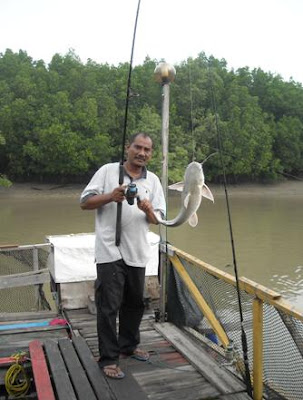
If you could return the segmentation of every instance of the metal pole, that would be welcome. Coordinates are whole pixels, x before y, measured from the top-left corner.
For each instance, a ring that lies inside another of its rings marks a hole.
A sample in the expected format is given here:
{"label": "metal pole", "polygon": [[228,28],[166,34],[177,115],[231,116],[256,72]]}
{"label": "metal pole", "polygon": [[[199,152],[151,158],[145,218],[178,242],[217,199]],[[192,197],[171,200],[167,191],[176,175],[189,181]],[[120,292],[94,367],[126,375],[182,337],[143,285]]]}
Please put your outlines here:
{"label": "metal pole", "polygon": [[[167,201],[168,173],[168,154],[169,132],[169,98],[170,90],[169,83],[164,83],[162,89],[162,176],[161,180],[164,194]],[[163,229],[163,232],[166,232],[166,229]],[[162,229],[165,226],[161,225]],[[166,233],[163,234],[166,235]],[[166,242],[166,237],[165,240]]]}
{"label": "metal pole", "polygon": [[[169,83],[165,83],[162,88],[162,176],[161,180],[164,193],[166,201],[166,206],[168,203],[168,153],[169,131],[169,91],[170,93]],[[166,312],[166,305],[167,301],[166,297],[167,283],[167,256],[166,252],[167,234],[167,227],[163,225],[160,225],[160,237],[161,243],[164,247],[160,252],[160,304],[159,302],[160,320],[161,322],[165,322]]]}
{"label": "metal pole", "polygon": [[[169,99],[170,89],[169,84],[174,80],[176,72],[173,66],[163,62],[158,65],[155,70],[155,74],[156,80],[162,84],[162,176],[161,180],[167,206],[168,196],[168,154],[169,132]],[[159,318],[161,322],[165,322],[166,312],[166,306],[167,274],[167,256],[166,252],[167,234],[166,226],[160,225],[160,235],[161,239],[160,250],[160,291]]]}

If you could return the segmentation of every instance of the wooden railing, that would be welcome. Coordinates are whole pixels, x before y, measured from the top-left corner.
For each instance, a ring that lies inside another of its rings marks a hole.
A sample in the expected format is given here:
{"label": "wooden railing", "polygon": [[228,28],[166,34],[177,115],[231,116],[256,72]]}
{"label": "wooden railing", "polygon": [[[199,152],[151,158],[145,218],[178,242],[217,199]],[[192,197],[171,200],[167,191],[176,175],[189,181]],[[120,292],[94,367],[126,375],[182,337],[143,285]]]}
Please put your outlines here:
{"label": "wooden railing", "polygon": [[35,245],[26,245],[18,246],[10,245],[0,246],[0,250],[2,254],[7,254],[11,257],[12,261],[11,265],[10,270],[14,271],[14,264],[15,258],[20,253],[31,251],[31,257],[25,259],[31,266],[28,266],[29,271],[12,273],[7,275],[0,275],[0,289],[11,289],[23,287],[28,286],[34,286],[34,294],[37,304],[39,303],[41,295],[39,291],[39,286],[46,283],[50,283],[51,279],[49,269],[44,266],[42,269],[39,263],[39,258],[38,253],[39,249],[44,248],[50,248],[51,244],[39,244]]}
{"label": "wooden railing", "polygon": [[[268,304],[299,321],[303,322],[303,313],[284,300],[280,294],[244,277],[240,277],[238,283],[240,289],[252,296],[253,312],[252,320],[253,330],[253,371],[252,375],[253,387],[253,396],[254,400],[262,400],[263,396],[263,333],[264,329],[263,312],[264,304]],[[223,327],[197,287],[180,260],[183,260],[200,268],[209,274],[235,287],[238,286],[235,277],[210,265],[191,255],[175,247],[169,245],[161,248],[161,251],[167,251],[168,258],[192,296],[200,310],[209,323],[224,348],[229,344],[229,339]]]}

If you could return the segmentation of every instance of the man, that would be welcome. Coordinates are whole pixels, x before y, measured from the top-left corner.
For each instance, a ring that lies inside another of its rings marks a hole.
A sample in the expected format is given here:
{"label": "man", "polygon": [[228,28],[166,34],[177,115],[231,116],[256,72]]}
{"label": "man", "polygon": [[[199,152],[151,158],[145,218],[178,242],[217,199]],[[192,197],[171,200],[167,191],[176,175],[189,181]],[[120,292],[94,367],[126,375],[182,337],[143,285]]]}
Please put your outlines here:
{"label": "man", "polygon": [[[158,224],[155,212],[165,213],[165,200],[161,184],[157,176],[145,168],[152,155],[152,140],[147,134],[137,133],[131,137],[126,150],[127,158],[123,165],[124,171],[124,184],[119,187],[119,163],[112,163],[104,165],[97,171],[83,192],[80,200],[82,209],[89,210],[96,209],[95,229],[96,233],[95,254],[97,269],[96,291],[95,296],[97,311],[97,323],[100,357],[99,363],[107,377],[114,378],[123,378],[124,374],[119,367],[119,358],[120,354],[128,355],[143,361],[148,361],[149,353],[137,347],[140,341],[139,334],[139,327],[144,311],[143,297],[145,277],[145,267],[148,261],[150,248],[147,238],[149,223]],[[122,203],[121,235],[120,244],[116,247],[116,221],[117,203]],[[130,205],[126,199],[126,188],[129,183],[135,183],[138,191],[134,204]],[[116,326],[116,318],[119,312],[119,332],[117,337]]]}

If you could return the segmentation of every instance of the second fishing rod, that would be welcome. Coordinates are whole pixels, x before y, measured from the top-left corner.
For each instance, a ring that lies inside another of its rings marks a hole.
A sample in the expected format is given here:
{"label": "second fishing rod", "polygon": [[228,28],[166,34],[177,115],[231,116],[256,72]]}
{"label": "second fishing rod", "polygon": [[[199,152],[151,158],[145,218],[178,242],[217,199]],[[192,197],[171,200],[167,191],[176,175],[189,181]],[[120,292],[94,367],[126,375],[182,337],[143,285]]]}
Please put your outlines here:
{"label": "second fishing rod", "polygon": [[[122,185],[124,182],[124,165],[125,152],[127,129],[128,113],[131,85],[131,81],[133,65],[133,60],[135,43],[136,33],[139,15],[141,0],[138,0],[137,10],[136,15],[133,35],[131,53],[127,85],[124,122],[122,141],[121,154],[119,169],[119,185]],[[116,246],[120,246],[121,234],[121,228],[122,208],[122,204],[120,201],[117,205],[116,230],[116,238],[115,240]],[[136,189],[134,185],[129,185],[125,192],[128,203],[132,205],[132,202],[135,195]]]}

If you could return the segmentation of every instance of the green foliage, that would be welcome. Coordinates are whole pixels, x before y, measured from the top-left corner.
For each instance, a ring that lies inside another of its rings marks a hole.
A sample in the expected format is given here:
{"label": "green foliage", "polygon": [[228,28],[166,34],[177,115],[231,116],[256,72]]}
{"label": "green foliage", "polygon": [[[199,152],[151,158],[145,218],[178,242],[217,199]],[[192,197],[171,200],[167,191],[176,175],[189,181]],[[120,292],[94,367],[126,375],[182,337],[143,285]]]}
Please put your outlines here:
{"label": "green foliage", "polygon": [[[126,95],[129,65],[125,63],[114,66],[98,64],[91,59],[84,65],[72,49],[65,56],[55,54],[48,66],[41,60],[35,61],[21,49],[17,54],[8,49],[0,57],[0,185],[9,184],[7,176],[14,179],[67,180],[84,179],[104,163],[119,160],[121,154],[122,138],[124,131]],[[181,181],[187,164],[192,160],[203,161],[211,154],[217,154],[208,160],[204,166],[208,180],[219,180],[224,170],[229,180],[236,181],[246,180],[255,181],[278,179],[281,173],[299,176],[303,171],[303,89],[301,84],[293,81],[286,82],[279,76],[256,69],[251,71],[246,67],[228,71],[226,61],[208,57],[202,51],[196,59],[191,58],[176,65],[176,80],[170,87],[170,112],[168,168],[169,182]],[[162,162],[161,114],[162,106],[161,85],[155,82],[153,74],[158,61],[146,58],[143,64],[133,68],[127,123],[127,135],[140,131],[149,133],[153,139],[154,149],[149,168],[161,176]]]}
{"label": "green foliage", "polygon": [[299,174],[303,169],[303,123],[296,117],[290,117],[284,116],[276,125],[276,133],[275,137],[274,148],[276,156],[283,164],[285,172]]}
{"label": "green foliage", "polygon": [[0,131],[0,146],[5,144],[5,139],[3,135],[2,135]]}
{"label": "green foliage", "polygon": [[0,186],[3,187],[10,187],[12,184],[12,182],[8,179],[7,178],[5,175],[0,174]]}
{"label": "green foliage", "polygon": [[[13,184],[12,183],[5,175],[1,174],[0,175],[0,187],[9,187]],[[0,147],[5,145],[5,139],[1,133],[0,131]]]}

